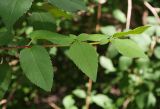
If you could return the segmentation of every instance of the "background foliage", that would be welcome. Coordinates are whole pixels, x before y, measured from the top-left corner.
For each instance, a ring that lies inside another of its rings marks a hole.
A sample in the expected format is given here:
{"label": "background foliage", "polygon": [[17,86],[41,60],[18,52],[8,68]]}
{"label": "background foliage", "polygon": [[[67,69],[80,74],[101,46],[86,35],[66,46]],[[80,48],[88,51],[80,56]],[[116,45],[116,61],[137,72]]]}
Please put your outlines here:
{"label": "background foliage", "polygon": [[[0,108],[17,109],[50,109],[51,107],[55,108],[55,104],[64,109],[85,109],[85,101],[87,97],[88,78],[68,59],[72,58],[78,59],[75,50],[82,49],[86,51],[90,49],[90,45],[82,46],[84,45],[76,46],[80,43],[76,43],[67,53],[65,48],[47,48],[50,54],[53,66],[42,57],[47,57],[46,52],[43,48],[36,46],[39,50],[42,50],[44,54],[38,53],[41,58],[36,61],[43,72],[41,61],[45,62],[46,66],[53,67],[54,71],[54,76],[53,87],[51,92],[46,92],[32,84],[30,82],[25,76],[20,66],[19,57],[20,49],[3,50],[3,47],[10,46],[22,46],[27,45],[30,41],[30,33],[36,30],[44,30],[39,32],[44,33],[45,30],[60,33],[66,35],[70,35],[71,40],[65,41],[68,45],[74,36],[69,34],[79,35],[80,33],[112,35],[117,32],[125,30],[127,7],[127,0],[122,1],[120,0],[109,0],[103,3],[98,4],[98,0],[90,0],[78,1],[78,5],[75,1],[69,2],[70,0],[60,0],[64,3],[57,2],[54,0],[48,0],[50,4],[49,4],[42,0],[6,0],[7,2],[3,5],[5,1],[0,0],[0,17],[1,15],[0,24],[0,56],[1,60],[0,69],[0,98],[3,98],[0,103]],[[106,45],[97,46],[97,50],[99,54],[99,64],[97,77],[97,81],[93,83],[91,94],[91,101],[90,108],[93,109],[160,109],[160,88],[159,84],[160,80],[160,38],[159,40],[160,32],[159,22],[157,20],[144,4],[144,1],[140,0],[133,0],[133,5],[131,21],[131,28],[136,28],[136,27],[149,24],[151,27],[143,33],[139,35],[132,35],[131,39],[133,40],[145,51],[149,58],[140,58],[133,59],[119,54],[115,47],[119,47],[126,43],[122,42],[120,45],[114,46],[110,44]],[[49,80],[45,80],[34,78],[36,83],[39,82],[46,85],[38,86],[45,89],[49,89],[52,87]],[[160,11],[160,1],[152,0],[148,0],[146,1],[156,8],[158,14]],[[25,62],[31,59],[30,63],[34,64],[33,57],[28,57],[29,54],[28,50],[24,50],[20,55],[23,53],[27,58],[21,61]],[[38,41],[33,41],[34,44],[51,44],[46,41],[40,40]],[[94,62],[97,56],[91,57],[89,53],[86,52],[86,57]],[[94,75],[88,73],[96,70],[93,69],[87,69],[88,74],[95,81]],[[130,52],[138,45],[130,44],[125,46],[130,47]],[[52,73],[46,73],[45,77],[53,77]],[[101,8],[100,13],[101,13],[100,17],[96,17],[99,12],[98,6]],[[64,43],[64,42],[54,41],[59,44]],[[1,104],[7,98],[7,103]],[[85,8],[86,11],[77,11]],[[82,68],[87,67],[80,64]],[[36,54],[32,53],[36,58]],[[69,12],[63,11],[63,9],[68,11]],[[76,62],[81,60],[74,60]],[[49,36],[50,32],[46,35]],[[10,6],[7,4],[13,4]],[[135,56],[137,53],[135,50]],[[142,57],[145,54],[141,54]],[[30,68],[25,69],[29,70]],[[49,72],[53,71],[45,71]]]}

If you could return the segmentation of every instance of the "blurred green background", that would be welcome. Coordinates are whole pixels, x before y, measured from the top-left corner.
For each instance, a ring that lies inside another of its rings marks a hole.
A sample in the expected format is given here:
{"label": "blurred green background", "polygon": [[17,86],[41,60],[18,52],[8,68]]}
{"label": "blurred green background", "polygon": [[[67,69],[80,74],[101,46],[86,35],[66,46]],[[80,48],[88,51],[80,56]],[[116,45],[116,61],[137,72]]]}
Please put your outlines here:
{"label": "blurred green background", "polygon": [[[149,58],[147,59],[133,59],[120,55],[112,45],[103,46],[97,46],[97,50],[99,54],[99,65],[97,82],[93,83],[91,94],[91,100],[90,109],[160,109],[160,26],[157,20],[145,5],[143,0],[133,0],[133,5],[131,21],[131,28],[135,28],[146,24],[153,25],[145,33],[131,38],[137,42],[140,47],[148,54]],[[35,0],[32,7],[27,14],[19,19],[14,28],[14,39],[10,42],[10,37],[3,37],[6,35],[2,33],[6,30],[4,24],[0,18],[0,45],[10,44],[11,45],[26,45],[29,41],[28,35],[34,30],[43,29],[54,31],[64,34],[73,34],[78,35],[81,33],[100,33],[110,35],[114,34],[116,32],[125,30],[126,24],[127,4],[127,0],[102,0],[101,4],[98,4],[98,0],[84,0],[87,6],[87,11],[74,14],[62,11],[48,4],[44,4],[43,0]],[[54,104],[58,105],[61,109],[85,109],[85,101],[87,94],[87,88],[88,78],[64,55],[65,48],[50,48],[48,50],[52,58],[54,69],[55,69],[54,84],[52,92],[48,93],[35,86],[28,81],[23,74],[22,70],[19,65],[17,57],[19,50],[5,50],[7,51],[0,50],[4,54],[0,57],[8,60],[13,70],[12,82],[4,98],[10,100],[7,104],[7,109],[52,109]],[[157,13],[160,13],[160,1],[156,0],[146,0],[156,9]],[[101,15],[97,19],[97,13],[100,11]],[[43,21],[38,17],[43,15]],[[100,5],[101,10],[97,10]],[[0,106],[1,109],[4,106]]]}

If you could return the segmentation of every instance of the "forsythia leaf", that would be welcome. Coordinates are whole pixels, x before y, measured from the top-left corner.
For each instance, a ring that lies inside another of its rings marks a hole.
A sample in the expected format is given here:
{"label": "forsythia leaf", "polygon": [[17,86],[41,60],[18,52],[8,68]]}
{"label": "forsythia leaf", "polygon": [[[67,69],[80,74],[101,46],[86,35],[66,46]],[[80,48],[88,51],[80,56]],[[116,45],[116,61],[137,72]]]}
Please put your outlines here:
{"label": "forsythia leaf", "polygon": [[135,58],[139,57],[146,58],[147,57],[142,49],[133,41],[129,39],[115,39],[111,41],[111,42],[119,52],[123,55],[128,57]]}
{"label": "forsythia leaf", "polygon": [[5,24],[8,29],[12,29],[12,28],[14,24],[22,15],[28,11],[32,4],[33,0],[0,0],[0,15],[2,18]]}
{"label": "forsythia leaf", "polygon": [[30,38],[31,36],[32,40],[43,39],[47,40],[55,44],[61,44],[66,45],[67,43],[67,45],[72,43],[72,41],[73,43],[76,38],[72,36],[66,36],[56,33],[44,30],[38,30],[33,32],[30,34]]}
{"label": "forsythia leaf", "polygon": [[47,91],[50,91],[52,87],[53,79],[53,69],[51,61],[49,55],[46,50],[42,47],[38,46],[34,46],[31,48],[27,48],[21,51],[20,56],[20,63],[23,70],[28,79],[36,85],[43,89]]}
{"label": "forsythia leaf", "polygon": [[137,34],[141,34],[142,33],[150,27],[151,26],[142,26],[137,28],[136,28],[132,30],[125,32],[119,32],[114,34],[113,37],[120,37],[118,38],[122,37],[133,34],[133,35]]}
{"label": "forsythia leaf", "polygon": [[81,10],[86,10],[86,8],[85,3],[81,0],[48,0],[50,4],[51,3],[53,5],[57,6],[57,7],[66,11],[73,12],[75,12]]}
{"label": "forsythia leaf", "polygon": [[68,52],[67,53],[67,54],[71,60],[75,63],[80,70],[88,76],[94,81],[96,81],[97,76],[98,62],[98,56],[96,51],[94,47],[91,45],[84,42],[76,42],[72,45],[71,46]]}

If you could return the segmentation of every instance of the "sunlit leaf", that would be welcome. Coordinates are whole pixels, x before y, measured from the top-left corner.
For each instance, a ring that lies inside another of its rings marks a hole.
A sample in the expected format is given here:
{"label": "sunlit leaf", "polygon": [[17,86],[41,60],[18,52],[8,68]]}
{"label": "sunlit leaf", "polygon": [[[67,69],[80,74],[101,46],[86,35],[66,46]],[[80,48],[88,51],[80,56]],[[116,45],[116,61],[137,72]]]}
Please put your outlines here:
{"label": "sunlit leaf", "polygon": [[83,90],[81,89],[77,89],[73,91],[73,94],[78,97],[80,98],[84,98],[82,99],[86,98],[86,92]]}
{"label": "sunlit leaf", "polygon": [[117,9],[113,11],[113,17],[119,21],[123,23],[127,22],[126,21],[126,16],[125,15],[121,10]]}
{"label": "sunlit leaf", "polygon": [[94,81],[96,81],[97,76],[98,62],[98,56],[96,51],[94,47],[89,44],[82,42],[74,42],[76,43],[72,44],[68,52],[67,53],[67,54],[72,61],[76,64],[78,68],[90,78]]}
{"label": "sunlit leaf", "polygon": [[94,96],[93,95],[92,99],[94,103],[101,107],[105,109],[109,109],[107,108],[112,109],[113,109],[112,105],[113,107],[112,100],[107,96],[102,94],[98,94]]}
{"label": "sunlit leaf", "polygon": [[140,26],[142,27],[135,28],[135,29],[124,32],[119,32],[114,34],[113,37],[118,37],[118,38],[122,37],[133,34],[133,35],[136,34],[141,34],[142,33],[150,27],[151,26]]}
{"label": "sunlit leaf", "polygon": [[115,40],[111,40],[113,41],[111,42],[122,55],[133,58],[141,57],[142,58],[146,58],[147,57],[142,49],[133,41],[129,39],[113,39]]}

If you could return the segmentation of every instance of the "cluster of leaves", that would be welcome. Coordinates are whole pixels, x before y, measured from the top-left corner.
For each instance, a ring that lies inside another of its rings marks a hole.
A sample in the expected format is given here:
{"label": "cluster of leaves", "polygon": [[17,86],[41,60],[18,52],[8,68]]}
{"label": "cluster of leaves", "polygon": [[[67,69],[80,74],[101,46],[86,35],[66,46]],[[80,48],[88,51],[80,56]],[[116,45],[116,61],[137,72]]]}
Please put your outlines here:
{"label": "cluster of leaves", "polygon": [[[140,27],[130,31],[117,33],[112,36],[108,36],[99,34],[90,35],[88,34],[80,34],[79,36],[69,35],[71,36],[66,36],[56,33],[45,30],[39,30],[35,31],[30,34],[31,41],[29,44],[34,41],[39,39],[43,40],[47,40],[54,44],[57,44],[63,46],[70,46],[70,48],[66,53],[69,58],[88,76],[94,81],[96,81],[97,76],[98,62],[98,55],[95,50],[94,47],[87,43],[88,41],[99,44],[105,44],[109,42],[110,42],[116,47],[119,52],[125,55],[133,58],[138,57],[147,57],[144,53],[132,40],[128,39],[118,39],[125,36],[126,36],[130,34],[139,34],[146,30],[149,26],[143,26],[145,27]],[[30,48],[26,48],[21,51],[20,54],[20,60],[21,66],[26,76],[30,81],[43,89],[47,91],[50,91],[52,87],[53,79],[53,69],[52,64],[50,60],[49,54],[47,52],[44,47],[35,45]],[[11,33],[14,24],[20,16],[21,16],[29,10],[33,1],[31,0],[25,1],[23,2],[15,0],[9,0],[1,3],[1,8],[2,8],[0,13],[8,31],[6,31]],[[56,6],[65,10],[65,11],[69,11],[73,12],[78,10],[85,9],[85,6],[82,1],[59,1],[49,0],[48,2]],[[65,2],[71,3],[69,5]],[[66,6],[63,6],[63,4],[67,4]],[[7,7],[11,7],[8,10]]]}
{"label": "cluster of leaves", "polygon": [[[155,97],[152,91],[154,87],[151,87],[149,92],[142,94],[138,92],[131,92],[134,90],[132,88],[140,84],[140,81],[137,75],[131,74],[128,77],[124,78],[124,72],[128,70],[129,66],[133,65],[133,58],[144,58],[142,59],[138,59],[137,66],[140,66],[140,68],[134,72],[140,72],[142,69],[147,72],[149,68],[145,69],[141,68],[141,66],[146,66],[143,64],[149,61],[148,57],[145,53],[146,50],[140,44],[143,39],[138,42],[137,37],[140,33],[142,37],[150,26],[143,26],[136,28],[132,30],[128,30],[123,32],[116,32],[116,29],[112,26],[106,27],[102,27],[100,31],[104,34],[88,34],[84,33],[77,35],[69,34],[71,35],[63,35],[56,32],[56,26],[60,27],[60,18],[70,19],[74,16],[76,11],[83,10],[88,10],[84,2],[80,0],[47,0],[47,2],[38,2],[31,0],[6,0],[4,1],[0,1],[0,16],[4,24],[3,29],[0,30],[0,42],[1,48],[6,47],[15,46],[17,47],[23,45],[25,49],[15,51],[11,50],[10,51],[4,50],[0,51],[2,55],[13,56],[18,57],[20,62],[20,69],[22,68],[25,75],[31,82],[46,91],[51,91],[53,84],[54,73],[56,69],[54,69],[50,55],[49,50],[44,47],[61,47],[65,48],[64,52],[67,57],[72,60],[75,65],[85,74],[95,82],[97,80],[98,64],[99,61],[101,65],[106,71],[107,76],[111,73],[116,72],[118,68],[123,73],[118,73],[116,79],[109,84],[105,90],[108,92],[108,88],[118,80],[122,81],[126,80],[129,87],[133,87],[128,91],[122,86],[123,93],[128,93],[131,95],[127,98],[132,99],[137,99],[135,104],[141,109],[145,107],[144,102],[148,96],[148,107],[155,105],[156,101]],[[0,81],[0,98],[2,98],[7,90],[11,82],[11,78],[15,78],[13,72],[17,72],[17,67],[15,68],[11,67],[13,63],[8,64],[10,60],[6,57],[4,61],[0,66]],[[124,97],[117,100],[115,104],[114,104],[112,99],[104,94],[98,94],[93,92],[92,97],[92,102],[105,109],[106,108],[115,109],[121,106],[124,101]],[[63,99],[63,104],[66,109],[77,108],[75,105],[75,101],[72,96],[74,95],[82,99],[86,99],[86,95],[85,91],[79,89],[73,90],[73,95],[70,94]],[[99,59],[98,61],[99,55],[94,45],[107,45],[109,44],[109,48],[107,52],[110,53],[110,50],[114,52],[115,56],[106,58],[105,56],[100,56],[100,60]],[[112,14],[115,19],[122,23],[126,23],[126,18],[123,12],[119,9],[115,9]],[[119,65],[116,69],[110,59],[116,56],[118,52],[123,55],[119,59]],[[159,48],[156,48],[155,53],[156,56],[159,57]],[[152,80],[157,80],[159,72],[157,72],[155,78]],[[22,21],[27,19],[28,24],[22,23]],[[142,74],[145,80],[149,75]],[[33,26],[33,28],[30,27],[23,29],[27,25]],[[20,31],[16,33],[14,29],[17,29],[20,28]],[[15,37],[17,36],[27,36],[25,37]],[[128,84],[128,78],[131,79]],[[146,84],[150,84],[146,80]],[[136,84],[130,84],[134,82]],[[18,76],[16,79],[18,80]],[[133,97],[137,96],[136,98]]]}

